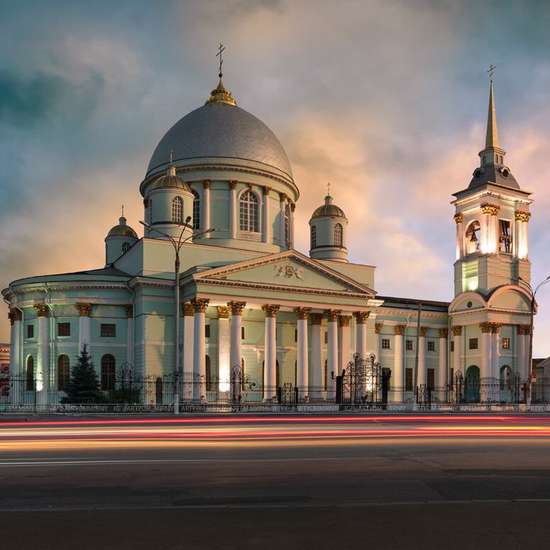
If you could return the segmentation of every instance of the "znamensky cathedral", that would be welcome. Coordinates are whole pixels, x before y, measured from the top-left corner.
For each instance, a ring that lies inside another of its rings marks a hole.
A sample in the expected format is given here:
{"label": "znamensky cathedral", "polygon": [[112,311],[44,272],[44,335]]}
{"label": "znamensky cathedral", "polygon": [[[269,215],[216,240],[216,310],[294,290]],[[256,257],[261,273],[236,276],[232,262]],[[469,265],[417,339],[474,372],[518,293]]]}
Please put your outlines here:
{"label": "znamensky cathedral", "polygon": [[[181,399],[197,402],[214,401],[233,394],[243,401],[276,401],[281,388],[291,388],[301,402],[335,401],[336,380],[354,357],[367,358],[372,354],[390,376],[388,402],[411,402],[414,387],[437,390],[452,388],[458,378],[473,389],[469,401],[506,400],[507,381],[528,379],[530,297],[521,280],[529,282],[528,236],[530,193],[521,189],[506,161],[498,135],[492,82],[490,90],[486,142],[470,182],[454,194],[456,237],[456,260],[454,264],[454,297],[451,302],[421,301],[381,296],[375,290],[375,267],[348,261],[348,218],[329,193],[309,219],[310,247],[308,256],[294,249],[295,214],[300,192],[282,144],[263,122],[239,106],[221,79],[204,104],[179,120],[163,136],[153,153],[139,188],[143,201],[144,237],[140,237],[123,216],[105,237],[105,266],[91,270],[18,279],[3,291],[11,323],[11,374],[24,388],[12,394],[14,400],[33,390],[37,404],[59,403],[78,354],[86,344],[104,390],[113,389],[125,376],[155,381],[140,397],[146,405],[173,398],[162,388],[173,379],[177,354]],[[185,240],[180,253],[179,300],[175,300],[175,249],[169,238],[178,239],[182,233]],[[484,382],[494,382],[498,396],[480,390]],[[182,320],[176,323],[176,307]]]}

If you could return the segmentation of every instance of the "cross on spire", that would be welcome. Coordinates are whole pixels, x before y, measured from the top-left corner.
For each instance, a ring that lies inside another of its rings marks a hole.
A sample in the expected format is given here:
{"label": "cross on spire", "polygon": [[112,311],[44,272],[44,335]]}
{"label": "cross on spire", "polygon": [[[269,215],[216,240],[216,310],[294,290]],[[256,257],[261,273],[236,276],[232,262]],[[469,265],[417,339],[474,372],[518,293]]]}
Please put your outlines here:
{"label": "cross on spire", "polygon": [[491,63],[487,71],[487,72],[491,81],[493,80],[494,73],[496,68],[497,67],[492,64]]}
{"label": "cross on spire", "polygon": [[124,204],[122,204],[121,207],[121,216],[124,217]]}
{"label": "cross on spire", "polygon": [[225,47],[221,42],[218,47],[218,52],[215,57],[219,57],[219,78],[221,79],[223,75],[222,67],[223,65],[223,52],[224,52],[226,48]]}
{"label": "cross on spire", "polygon": [[169,163],[172,164],[173,162],[173,157],[174,151],[175,150],[171,149],[169,155]]}
{"label": "cross on spire", "polygon": [[330,189],[331,185],[329,181],[327,184],[327,195],[330,196]]}

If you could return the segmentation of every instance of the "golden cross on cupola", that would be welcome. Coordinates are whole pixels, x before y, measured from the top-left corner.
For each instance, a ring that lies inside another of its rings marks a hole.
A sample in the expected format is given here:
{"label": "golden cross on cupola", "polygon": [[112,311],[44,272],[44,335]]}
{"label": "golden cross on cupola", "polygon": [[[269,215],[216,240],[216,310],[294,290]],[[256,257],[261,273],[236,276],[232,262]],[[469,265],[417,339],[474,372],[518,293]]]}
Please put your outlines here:
{"label": "golden cross on cupola", "polygon": [[223,75],[222,67],[223,65],[223,52],[224,52],[226,48],[225,47],[222,43],[220,43],[218,48],[218,52],[215,57],[219,57],[219,78],[221,79]]}
{"label": "golden cross on cupola", "polygon": [[494,73],[496,68],[497,67],[492,64],[491,63],[487,71],[487,72],[491,81],[493,80]]}

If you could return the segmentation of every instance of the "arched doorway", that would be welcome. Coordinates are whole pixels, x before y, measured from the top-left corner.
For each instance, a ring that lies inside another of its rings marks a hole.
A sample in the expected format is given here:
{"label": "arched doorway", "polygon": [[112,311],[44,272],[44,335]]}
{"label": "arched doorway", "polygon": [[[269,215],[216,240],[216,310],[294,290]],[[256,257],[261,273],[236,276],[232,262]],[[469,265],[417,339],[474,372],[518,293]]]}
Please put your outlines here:
{"label": "arched doorway", "polygon": [[465,402],[470,403],[476,403],[480,402],[480,369],[476,366],[471,366],[467,368],[464,386],[464,398]]}

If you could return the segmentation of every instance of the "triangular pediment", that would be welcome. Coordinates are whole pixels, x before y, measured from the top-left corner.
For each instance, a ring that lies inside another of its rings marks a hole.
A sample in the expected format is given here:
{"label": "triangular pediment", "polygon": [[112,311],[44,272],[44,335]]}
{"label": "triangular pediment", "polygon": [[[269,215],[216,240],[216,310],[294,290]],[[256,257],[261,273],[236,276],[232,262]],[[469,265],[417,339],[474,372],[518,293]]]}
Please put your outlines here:
{"label": "triangular pediment", "polygon": [[227,281],[228,285],[241,283],[248,285],[279,287],[283,290],[290,288],[359,294],[367,296],[375,296],[374,291],[359,283],[294,250],[290,250],[280,253],[261,257],[201,272],[194,277],[196,281],[205,281],[209,280],[218,282]]}

